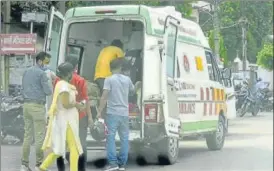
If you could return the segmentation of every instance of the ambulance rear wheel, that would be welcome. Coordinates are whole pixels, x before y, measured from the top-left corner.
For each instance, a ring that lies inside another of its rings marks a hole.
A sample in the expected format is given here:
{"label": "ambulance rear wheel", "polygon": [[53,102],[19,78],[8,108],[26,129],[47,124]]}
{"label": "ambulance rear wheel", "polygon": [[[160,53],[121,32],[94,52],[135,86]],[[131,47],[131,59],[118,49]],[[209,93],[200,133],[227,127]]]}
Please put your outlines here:
{"label": "ambulance rear wheel", "polygon": [[177,138],[171,137],[167,137],[157,143],[158,159],[158,163],[161,165],[170,165],[175,164],[178,158],[179,150],[179,139]]}
{"label": "ambulance rear wheel", "polygon": [[206,143],[209,150],[221,150],[223,148],[225,139],[226,130],[225,126],[225,122],[224,118],[220,116],[219,119],[217,129],[216,131],[206,136]]}

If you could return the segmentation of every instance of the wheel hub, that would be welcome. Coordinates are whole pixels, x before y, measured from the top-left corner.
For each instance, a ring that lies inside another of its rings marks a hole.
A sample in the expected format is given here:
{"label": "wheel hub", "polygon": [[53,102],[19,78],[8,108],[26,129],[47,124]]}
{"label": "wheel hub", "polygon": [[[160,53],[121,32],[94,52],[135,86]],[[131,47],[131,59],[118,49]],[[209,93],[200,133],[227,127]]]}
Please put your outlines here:
{"label": "wheel hub", "polygon": [[216,139],[219,146],[222,142],[224,134],[224,127],[222,123],[220,122],[219,121],[217,130],[216,135]]}
{"label": "wheel hub", "polygon": [[169,138],[169,154],[173,157],[175,157],[177,152],[177,150],[178,146],[177,148],[178,140],[175,138]]}

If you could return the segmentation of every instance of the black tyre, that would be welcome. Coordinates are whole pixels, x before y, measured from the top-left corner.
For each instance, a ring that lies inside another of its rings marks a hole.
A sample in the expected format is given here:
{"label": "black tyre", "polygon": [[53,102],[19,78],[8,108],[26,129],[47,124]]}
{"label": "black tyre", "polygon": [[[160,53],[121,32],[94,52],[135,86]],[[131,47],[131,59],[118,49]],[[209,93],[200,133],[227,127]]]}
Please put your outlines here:
{"label": "black tyre", "polygon": [[209,150],[221,150],[223,148],[225,139],[225,121],[223,117],[219,117],[218,125],[217,126],[217,130],[214,132],[206,136],[206,143]]}
{"label": "black tyre", "polygon": [[251,112],[252,114],[252,116],[257,116],[260,111],[260,108],[258,107],[254,107],[253,111]]}
{"label": "black tyre", "polygon": [[178,158],[179,150],[179,139],[177,138],[171,137],[167,137],[157,143],[158,159],[158,163],[161,165],[170,165],[175,164]]}
{"label": "black tyre", "polygon": [[240,117],[242,117],[247,113],[248,109],[248,103],[245,102],[241,107],[241,108],[237,110],[237,115]]}

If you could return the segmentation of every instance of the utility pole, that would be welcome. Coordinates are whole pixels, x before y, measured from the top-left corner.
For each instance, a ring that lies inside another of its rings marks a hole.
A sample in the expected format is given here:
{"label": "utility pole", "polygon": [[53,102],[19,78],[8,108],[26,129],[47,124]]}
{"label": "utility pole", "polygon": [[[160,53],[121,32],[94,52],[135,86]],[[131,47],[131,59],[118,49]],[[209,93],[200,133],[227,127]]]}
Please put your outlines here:
{"label": "utility pole", "polygon": [[219,42],[220,26],[218,15],[219,5],[219,0],[214,0],[213,6],[214,8],[213,7],[214,11],[213,19],[214,33],[214,51],[217,58],[219,58],[219,45],[220,47]]}
{"label": "utility pole", "polygon": [[246,31],[248,22],[247,20],[244,16],[240,21],[241,22],[242,30],[242,53],[243,67],[243,71],[246,71],[247,69],[247,39],[246,35],[247,29]]}
{"label": "utility pole", "polygon": [[58,6],[59,4],[59,10],[64,16],[66,12],[66,1],[59,1]]}

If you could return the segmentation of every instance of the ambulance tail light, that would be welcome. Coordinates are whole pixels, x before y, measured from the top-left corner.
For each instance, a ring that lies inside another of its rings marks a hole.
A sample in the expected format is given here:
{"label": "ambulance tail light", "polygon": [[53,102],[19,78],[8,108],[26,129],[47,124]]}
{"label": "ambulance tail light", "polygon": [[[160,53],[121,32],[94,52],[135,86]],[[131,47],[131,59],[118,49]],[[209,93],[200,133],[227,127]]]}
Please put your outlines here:
{"label": "ambulance tail light", "polygon": [[156,104],[145,104],[144,109],[145,119],[144,117],[145,121],[146,122],[150,122],[154,123],[152,122],[157,122],[158,109],[158,105]]}

